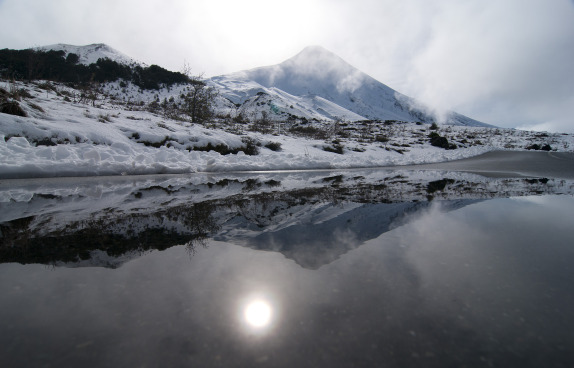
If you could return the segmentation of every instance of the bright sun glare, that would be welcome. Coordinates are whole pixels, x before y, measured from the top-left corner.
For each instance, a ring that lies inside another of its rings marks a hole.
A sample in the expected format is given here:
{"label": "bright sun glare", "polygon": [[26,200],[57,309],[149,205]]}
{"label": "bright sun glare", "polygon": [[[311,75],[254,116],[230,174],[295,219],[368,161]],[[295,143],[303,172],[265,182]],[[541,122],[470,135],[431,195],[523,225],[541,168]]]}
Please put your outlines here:
{"label": "bright sun glare", "polygon": [[259,328],[267,326],[271,322],[272,312],[270,305],[266,302],[261,300],[257,300],[252,302],[247,305],[244,311],[244,316],[245,320],[250,326]]}

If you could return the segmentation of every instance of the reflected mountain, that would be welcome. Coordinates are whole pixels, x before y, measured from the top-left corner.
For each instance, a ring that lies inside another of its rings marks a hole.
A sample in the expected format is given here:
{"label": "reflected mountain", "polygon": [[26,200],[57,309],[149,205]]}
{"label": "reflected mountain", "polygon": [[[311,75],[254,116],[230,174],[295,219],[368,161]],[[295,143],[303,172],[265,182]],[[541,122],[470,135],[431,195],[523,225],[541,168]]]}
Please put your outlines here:
{"label": "reflected mountain", "polygon": [[139,178],[110,178],[24,182],[20,186],[0,184],[0,262],[36,263],[69,267],[97,266],[115,268],[152,250],[163,250],[176,245],[185,245],[192,254],[210,239],[221,240],[260,250],[279,252],[304,268],[317,269],[332,262],[365,242],[406,223],[434,201],[441,200],[443,211],[452,211],[479,200],[512,196],[574,193],[574,182],[554,179],[495,179],[460,173],[372,170],[352,170],[333,172],[298,172],[249,175],[245,174],[143,177]]}
{"label": "reflected mountain", "polygon": [[[418,213],[429,208],[431,202],[370,203],[366,204],[352,202],[336,205],[327,202],[307,206],[304,213],[293,223],[274,225],[277,229],[266,231],[265,227],[254,231],[238,232],[237,229],[249,229],[253,222],[243,216],[233,222],[234,231],[229,235],[225,233],[216,235],[214,239],[239,244],[253,249],[280,252],[286,257],[293,260],[302,267],[309,269],[317,269],[334,261],[344,254],[354,249],[367,241],[378,237],[382,234],[406,223]],[[456,210],[477,200],[443,201],[442,209],[446,211]]]}

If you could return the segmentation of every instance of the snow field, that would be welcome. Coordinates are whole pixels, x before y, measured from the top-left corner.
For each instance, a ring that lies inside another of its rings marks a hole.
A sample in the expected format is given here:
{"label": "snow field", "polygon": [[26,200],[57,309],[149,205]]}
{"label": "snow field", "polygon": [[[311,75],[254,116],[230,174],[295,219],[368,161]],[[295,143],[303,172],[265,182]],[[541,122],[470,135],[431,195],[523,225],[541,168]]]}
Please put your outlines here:
{"label": "snow field", "polygon": [[[457,137],[459,149],[449,150],[433,147],[427,142],[428,126],[405,123],[387,127],[376,127],[376,133],[389,134],[389,141],[384,143],[363,140],[354,136],[336,138],[344,148],[344,154],[326,152],[323,148],[333,144],[332,140],[323,140],[275,134],[265,134],[244,130],[237,134],[219,128],[215,123],[213,128],[172,119],[108,99],[97,100],[96,106],[75,103],[66,97],[75,91],[57,84],[55,89],[40,89],[38,83],[18,83],[17,87],[25,89],[33,97],[18,101],[29,117],[0,114],[0,178],[119,175],[131,175],[171,173],[322,169],[372,167],[438,162],[469,157],[496,149],[523,148],[540,138],[559,151],[570,151],[574,145],[573,135],[545,134],[499,129],[447,126],[441,126],[438,133]],[[246,137],[260,145],[258,155],[249,156],[240,151],[236,154],[223,155],[213,151],[206,152],[192,150],[211,144],[237,149],[243,146]],[[181,92],[179,87],[155,92],[160,100]],[[139,94],[132,89],[128,96],[148,101],[157,97],[151,93]],[[281,150],[276,152],[264,147],[269,143],[280,143]],[[471,137],[476,141],[481,140],[481,144],[463,143],[462,137]],[[349,129],[358,130],[361,126],[347,123]],[[109,90],[118,90],[117,85],[104,86]]]}

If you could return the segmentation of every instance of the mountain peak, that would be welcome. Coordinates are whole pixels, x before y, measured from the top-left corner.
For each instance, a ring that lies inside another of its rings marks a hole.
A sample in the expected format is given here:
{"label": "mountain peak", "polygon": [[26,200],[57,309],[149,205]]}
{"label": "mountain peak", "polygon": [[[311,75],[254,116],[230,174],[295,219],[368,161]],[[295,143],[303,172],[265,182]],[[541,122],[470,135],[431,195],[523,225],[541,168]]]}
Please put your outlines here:
{"label": "mountain peak", "polygon": [[[321,46],[314,45],[306,47],[296,55],[279,64],[242,71],[226,76],[214,77],[212,81],[227,94],[227,98],[235,103],[243,103],[257,96],[261,92],[274,97],[273,103],[277,105],[281,101],[292,99],[284,103],[291,115],[293,107],[297,105],[304,106],[303,102],[292,103],[293,97],[311,105],[306,111],[314,111],[327,119],[340,118],[359,120],[366,119],[432,122],[436,120],[432,109],[419,102],[396,91],[359,70],[337,55]],[[485,124],[455,113],[447,112],[447,122],[457,125],[485,126]],[[243,83],[245,87],[239,94],[235,89]]]}
{"label": "mountain peak", "polygon": [[305,47],[303,50],[291,58],[280,64],[282,66],[299,72],[316,74],[317,73],[324,75],[325,72],[330,74],[334,72],[339,75],[357,71],[355,68],[334,53],[321,46],[314,45]]}
{"label": "mountain peak", "polygon": [[338,57],[332,52],[322,46],[318,45],[311,45],[306,47],[294,57],[303,56],[312,57],[321,56],[325,56]]}

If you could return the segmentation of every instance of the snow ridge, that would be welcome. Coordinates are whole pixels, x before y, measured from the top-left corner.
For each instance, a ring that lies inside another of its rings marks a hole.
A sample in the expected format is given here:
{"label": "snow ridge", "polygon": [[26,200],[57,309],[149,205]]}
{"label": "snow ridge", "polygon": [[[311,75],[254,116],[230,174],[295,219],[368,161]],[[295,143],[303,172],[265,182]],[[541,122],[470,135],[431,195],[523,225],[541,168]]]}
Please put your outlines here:
{"label": "snow ridge", "polygon": [[83,46],[78,46],[60,43],[58,44],[49,45],[33,48],[37,51],[64,51],[66,56],[71,53],[73,53],[79,56],[79,63],[85,65],[89,65],[97,62],[98,59],[103,58],[107,58],[119,63],[131,66],[142,65],[145,65],[139,61],[124,54],[108,45],[101,43],[92,44]]}

